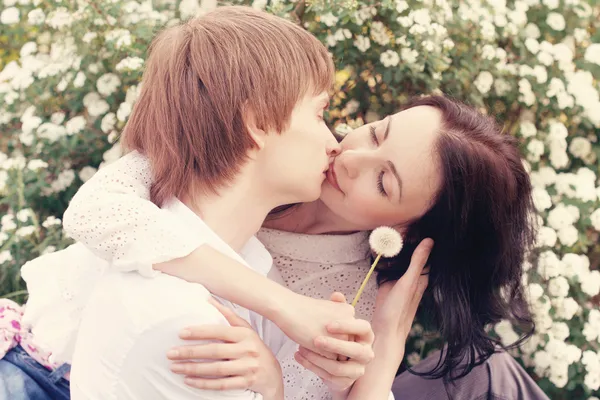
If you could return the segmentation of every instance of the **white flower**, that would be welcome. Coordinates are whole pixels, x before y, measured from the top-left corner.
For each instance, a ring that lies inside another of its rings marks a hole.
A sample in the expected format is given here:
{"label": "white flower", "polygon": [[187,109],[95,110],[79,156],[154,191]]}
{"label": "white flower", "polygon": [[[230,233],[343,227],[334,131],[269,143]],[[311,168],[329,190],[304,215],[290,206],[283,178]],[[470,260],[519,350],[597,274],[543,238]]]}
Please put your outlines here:
{"label": "white flower", "polygon": [[579,28],[575,28],[573,32],[573,36],[577,43],[581,43],[589,38],[589,34],[587,30],[585,29]]}
{"label": "white flower", "polygon": [[380,45],[385,46],[389,44],[390,40],[387,30],[383,23],[379,21],[376,21],[371,24],[371,36],[374,41]]}
{"label": "white flower", "polygon": [[66,135],[66,129],[59,125],[52,123],[43,123],[37,130],[37,134],[39,138],[46,139],[51,142],[55,142]]}
{"label": "white flower", "polygon": [[591,63],[595,64],[600,65],[600,43],[592,43],[586,50],[584,57],[585,60]]}
{"label": "white flower", "polygon": [[68,188],[72,183],[75,177],[75,173],[72,169],[68,169],[61,172],[58,176],[55,181],[51,183],[51,189],[55,192],[60,192]]}
{"label": "white flower", "polygon": [[13,258],[11,253],[9,250],[5,250],[1,252],[0,253],[0,265],[4,264],[4,263],[12,261]]}
{"label": "white flower", "polygon": [[76,116],[68,121],[65,125],[67,135],[71,136],[82,131],[86,124],[86,120],[84,116]]}
{"label": "white flower", "polygon": [[574,156],[582,159],[586,157],[592,151],[592,147],[591,143],[588,139],[581,137],[575,137],[571,142],[569,148],[570,153]]}
{"label": "white flower", "polygon": [[95,117],[101,115],[105,113],[109,110],[110,106],[106,101],[101,98],[99,94],[95,92],[91,92],[86,95],[83,100],[83,104],[87,109],[90,116]]}
{"label": "white flower", "polygon": [[562,264],[554,252],[549,250],[541,253],[539,257],[538,264],[538,271],[542,277],[542,278],[547,280],[560,275],[562,268]]}
{"label": "white flower", "polygon": [[579,211],[577,207],[570,205],[567,206],[561,203],[557,205],[554,209],[549,212],[548,216],[547,221],[550,226],[556,230],[560,230],[560,229],[575,223],[579,220]]}
{"label": "white flower", "polygon": [[504,320],[495,325],[494,330],[500,337],[503,345],[507,346],[515,342],[519,339],[519,335],[515,332],[510,322],[505,320]]}
{"label": "white flower", "polygon": [[590,216],[591,223],[594,229],[598,231],[600,231],[600,208],[598,209],[596,209]]}
{"label": "white flower", "polygon": [[532,190],[532,195],[535,206],[538,211],[543,211],[550,208],[552,206],[552,202],[550,196],[545,188],[541,187],[537,187]]}
{"label": "white flower", "polygon": [[42,224],[43,227],[47,229],[54,226],[60,226],[61,224],[61,220],[53,216],[50,216],[46,218],[46,219]]}
{"label": "white flower", "polygon": [[537,54],[539,51],[539,47],[540,47],[539,43],[536,39],[532,38],[527,38],[525,41],[525,45],[528,50],[533,54]]}
{"label": "white flower", "polygon": [[527,79],[523,78],[518,82],[520,96],[518,100],[531,107],[535,102],[536,97],[532,90],[531,84]]}
{"label": "white flower", "polygon": [[530,302],[530,303],[534,303],[539,299],[541,298],[544,292],[543,288],[538,284],[537,283],[533,283],[527,286],[527,287],[529,291],[528,294],[528,298]]}
{"label": "white flower", "polygon": [[121,81],[119,77],[115,74],[111,73],[106,73],[99,78],[97,82],[97,89],[99,93],[106,97],[110,95],[115,92],[120,85]]}
{"label": "white flower", "polygon": [[82,41],[85,43],[90,43],[99,35],[95,32],[88,32],[82,37]]}
{"label": "white flower", "polygon": [[550,12],[547,17],[546,22],[553,30],[558,31],[562,31],[566,28],[566,23],[564,18],[561,14],[554,12]]}
{"label": "white flower", "polygon": [[48,164],[44,161],[39,159],[33,159],[28,162],[27,167],[29,169],[33,171],[38,171],[36,170],[47,168]]}
{"label": "white flower", "polygon": [[552,247],[556,244],[557,238],[557,234],[555,230],[549,227],[543,226],[538,230],[536,244],[539,247]]}
{"label": "white flower", "polygon": [[55,246],[48,246],[39,254],[42,255],[49,254],[55,252],[57,250]]}
{"label": "white flower", "polygon": [[494,87],[496,92],[499,96],[503,96],[507,94],[511,91],[512,87],[510,83],[507,81],[501,78],[494,80]]}
{"label": "white flower", "polygon": [[41,9],[37,8],[32,10],[28,13],[28,23],[31,25],[41,25],[45,20],[45,15],[44,13]]}
{"label": "white flower", "polygon": [[520,123],[520,133],[522,137],[526,138],[535,136],[537,134],[537,130],[534,124],[528,121],[527,121]]}
{"label": "white flower", "polygon": [[369,244],[375,253],[384,257],[389,258],[396,256],[401,250],[403,243],[401,235],[393,228],[382,226],[372,231],[369,238]]}
{"label": "white flower", "polygon": [[355,47],[359,50],[359,51],[364,52],[370,48],[370,39],[367,37],[360,35],[359,35],[354,42]]}
{"label": "white flower", "polygon": [[16,223],[14,221],[14,215],[12,214],[6,214],[0,219],[1,231],[5,232],[16,229],[17,227]]}
{"label": "white flower", "polygon": [[475,87],[479,90],[479,92],[483,94],[487,94],[491,88],[494,80],[493,76],[490,72],[486,71],[481,71],[477,77],[474,82]]}
{"label": "white flower", "polygon": [[51,123],[56,125],[60,125],[64,121],[66,114],[63,112],[56,112],[51,115]]}
{"label": "white flower", "polygon": [[35,226],[31,225],[32,226],[25,226],[20,228],[16,230],[15,234],[19,237],[24,238],[31,236],[36,230]]}
{"label": "white flower", "polygon": [[525,28],[525,35],[529,38],[538,39],[541,35],[541,33],[539,27],[533,23],[528,23]]}
{"label": "white flower", "polygon": [[186,19],[190,17],[196,16],[200,11],[201,8],[198,0],[182,0],[179,5],[179,11],[182,19]]}
{"label": "white flower", "polygon": [[568,296],[569,289],[570,287],[567,279],[562,276],[558,276],[550,280],[548,287],[548,291],[552,296],[557,297],[561,297],[563,298]]}
{"label": "white flower", "polygon": [[320,17],[320,21],[324,24],[329,27],[332,27],[338,23],[339,18],[335,16],[330,12]]}
{"label": "white flower", "polygon": [[106,164],[109,164],[115,161],[120,158],[122,154],[122,150],[121,146],[117,143],[110,149],[103,154],[103,159]]}
{"label": "white flower", "polygon": [[37,44],[34,42],[27,42],[21,47],[20,54],[20,58],[24,58],[33,54],[37,52]]}
{"label": "white flower", "polygon": [[562,322],[554,322],[550,330],[550,334],[552,335],[554,339],[561,341],[565,341],[570,335],[569,327],[566,323]]}
{"label": "white flower", "polygon": [[562,257],[562,262],[564,266],[563,275],[568,278],[582,277],[586,273],[589,271],[589,267],[590,263],[586,255],[583,255],[571,253],[567,253]]}
{"label": "white flower", "polygon": [[25,209],[23,209],[17,212],[16,217],[20,222],[25,223],[33,216],[33,210],[29,208]]}
{"label": "white flower", "polygon": [[74,20],[73,15],[69,13],[68,9],[64,7],[60,7],[49,13],[49,14],[45,22],[51,27],[58,30],[62,29],[62,28],[71,26]]}
{"label": "white flower", "polygon": [[116,29],[109,31],[105,34],[105,39],[110,42],[115,42],[115,46],[118,50],[125,46],[131,46],[132,42],[131,32],[126,29]]}
{"label": "white flower", "polygon": [[117,112],[117,119],[122,122],[125,122],[130,114],[132,110],[132,105],[126,102],[122,102],[124,103],[121,103]]}
{"label": "white flower", "polygon": [[534,363],[536,367],[536,373],[539,369],[542,373],[538,375],[543,375],[543,370],[544,371],[549,367],[552,362],[552,359],[549,353],[543,350],[539,350],[541,351],[536,352],[534,356]]}
{"label": "white flower", "polygon": [[117,121],[116,117],[114,113],[107,113],[103,118],[101,122],[101,130],[105,133],[109,134],[108,133],[113,130]]}
{"label": "white flower", "polygon": [[559,4],[559,0],[542,0],[542,3],[545,5],[551,10],[558,8]]}
{"label": "white flower", "polygon": [[142,58],[136,57],[127,57],[119,62],[116,66],[115,68],[117,71],[132,70],[136,70],[140,69],[143,65],[144,61]]}
{"label": "white flower", "polygon": [[574,245],[578,240],[579,233],[576,227],[569,225],[558,230],[558,237],[561,243],[565,246],[569,247]]}
{"label": "white flower", "polygon": [[396,11],[399,13],[401,13],[409,8],[409,7],[408,3],[404,0],[396,0]]}
{"label": "white flower", "polygon": [[79,175],[79,177],[83,182],[87,182],[97,171],[97,169],[93,167],[89,166],[85,166],[87,167],[82,168],[78,175]]}
{"label": "white flower", "polygon": [[536,162],[540,160],[541,155],[545,154],[544,153],[544,143],[541,141],[537,139],[533,139],[528,143],[527,147],[528,155],[527,153],[527,158],[529,161]]}
{"label": "white flower", "polygon": [[386,50],[385,52],[381,54],[380,59],[381,63],[386,67],[394,67],[398,65],[400,60],[398,53],[392,50]]}
{"label": "white flower", "polygon": [[587,273],[582,277],[581,284],[581,290],[586,294],[592,297],[598,295],[600,292],[600,271],[595,270]]}
{"label": "white flower", "polygon": [[554,299],[554,301],[558,301],[559,305],[555,307],[556,311],[556,317],[563,319],[568,321],[572,319],[575,314],[579,311],[580,307],[578,303],[571,297],[563,298]]}
{"label": "white flower", "polygon": [[19,22],[20,18],[20,14],[19,10],[15,7],[10,7],[5,9],[4,9],[0,15],[0,23],[7,25],[15,24]]}
{"label": "white flower", "polygon": [[543,84],[547,81],[548,77],[547,69],[542,66],[538,65],[533,68],[533,74],[536,78],[537,83]]}
{"label": "white flower", "polygon": [[79,71],[76,76],[73,82],[73,86],[76,88],[80,88],[83,87],[85,82],[86,78],[85,74],[81,71]]}
{"label": "white flower", "polygon": [[416,50],[408,48],[402,48],[400,53],[401,57],[401,59],[407,63],[408,64],[414,64],[416,61],[419,54]]}

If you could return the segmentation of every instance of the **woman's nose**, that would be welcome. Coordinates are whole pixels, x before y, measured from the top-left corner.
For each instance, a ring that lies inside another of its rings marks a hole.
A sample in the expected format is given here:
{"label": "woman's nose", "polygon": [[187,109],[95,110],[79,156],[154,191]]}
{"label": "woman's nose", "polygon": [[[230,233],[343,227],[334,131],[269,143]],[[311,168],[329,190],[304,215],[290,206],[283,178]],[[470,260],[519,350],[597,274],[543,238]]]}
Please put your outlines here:
{"label": "woman's nose", "polygon": [[365,151],[361,150],[345,149],[337,158],[337,160],[346,171],[349,178],[353,179],[359,176],[361,169],[368,168],[369,165],[372,164],[372,157]]}

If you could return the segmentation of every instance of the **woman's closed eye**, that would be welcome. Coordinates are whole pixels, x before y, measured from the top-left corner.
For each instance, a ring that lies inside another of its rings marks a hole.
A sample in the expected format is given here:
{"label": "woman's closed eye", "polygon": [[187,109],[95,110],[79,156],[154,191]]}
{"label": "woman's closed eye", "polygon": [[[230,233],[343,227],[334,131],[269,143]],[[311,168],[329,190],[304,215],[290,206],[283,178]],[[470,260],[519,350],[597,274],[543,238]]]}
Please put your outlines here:
{"label": "woman's closed eye", "polygon": [[387,197],[387,193],[383,184],[384,171],[381,171],[378,176],[377,183],[377,187],[379,192],[382,196]]}

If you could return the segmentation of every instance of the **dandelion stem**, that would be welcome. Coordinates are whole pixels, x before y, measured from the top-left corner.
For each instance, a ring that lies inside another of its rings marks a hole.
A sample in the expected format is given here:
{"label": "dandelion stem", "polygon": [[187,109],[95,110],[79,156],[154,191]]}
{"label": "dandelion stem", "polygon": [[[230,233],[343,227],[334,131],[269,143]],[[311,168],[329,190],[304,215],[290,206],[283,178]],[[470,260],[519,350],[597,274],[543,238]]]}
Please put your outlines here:
{"label": "dandelion stem", "polygon": [[371,266],[371,267],[368,273],[362,283],[354,299],[351,304],[353,307],[357,304],[359,299],[363,292],[366,285],[376,266],[381,257],[381,254],[379,254]]}

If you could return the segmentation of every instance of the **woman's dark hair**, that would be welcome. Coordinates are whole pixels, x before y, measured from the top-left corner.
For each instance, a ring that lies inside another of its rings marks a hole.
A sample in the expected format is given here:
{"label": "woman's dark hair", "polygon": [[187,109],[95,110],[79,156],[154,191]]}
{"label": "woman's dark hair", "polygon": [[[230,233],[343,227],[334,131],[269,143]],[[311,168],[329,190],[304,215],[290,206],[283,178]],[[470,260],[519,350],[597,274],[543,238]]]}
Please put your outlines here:
{"label": "woman's dark hair", "polygon": [[508,318],[522,333],[521,339],[511,346],[518,346],[533,333],[534,325],[522,284],[523,264],[533,246],[535,235],[534,214],[530,180],[513,137],[502,132],[494,118],[480,113],[474,108],[443,96],[428,96],[416,100],[404,107],[430,106],[438,109],[442,116],[442,127],[436,147],[442,178],[442,186],[430,210],[421,218],[409,226],[404,237],[404,246],[400,254],[378,273],[378,283],[399,279],[406,270],[416,246],[425,238],[432,238],[435,243],[428,262],[430,267],[429,285],[422,305],[427,307],[424,311],[433,315],[433,321],[447,344],[437,365],[430,371],[411,372],[433,378],[445,376],[455,379],[464,376],[494,353],[500,343],[485,330],[492,324]]}

